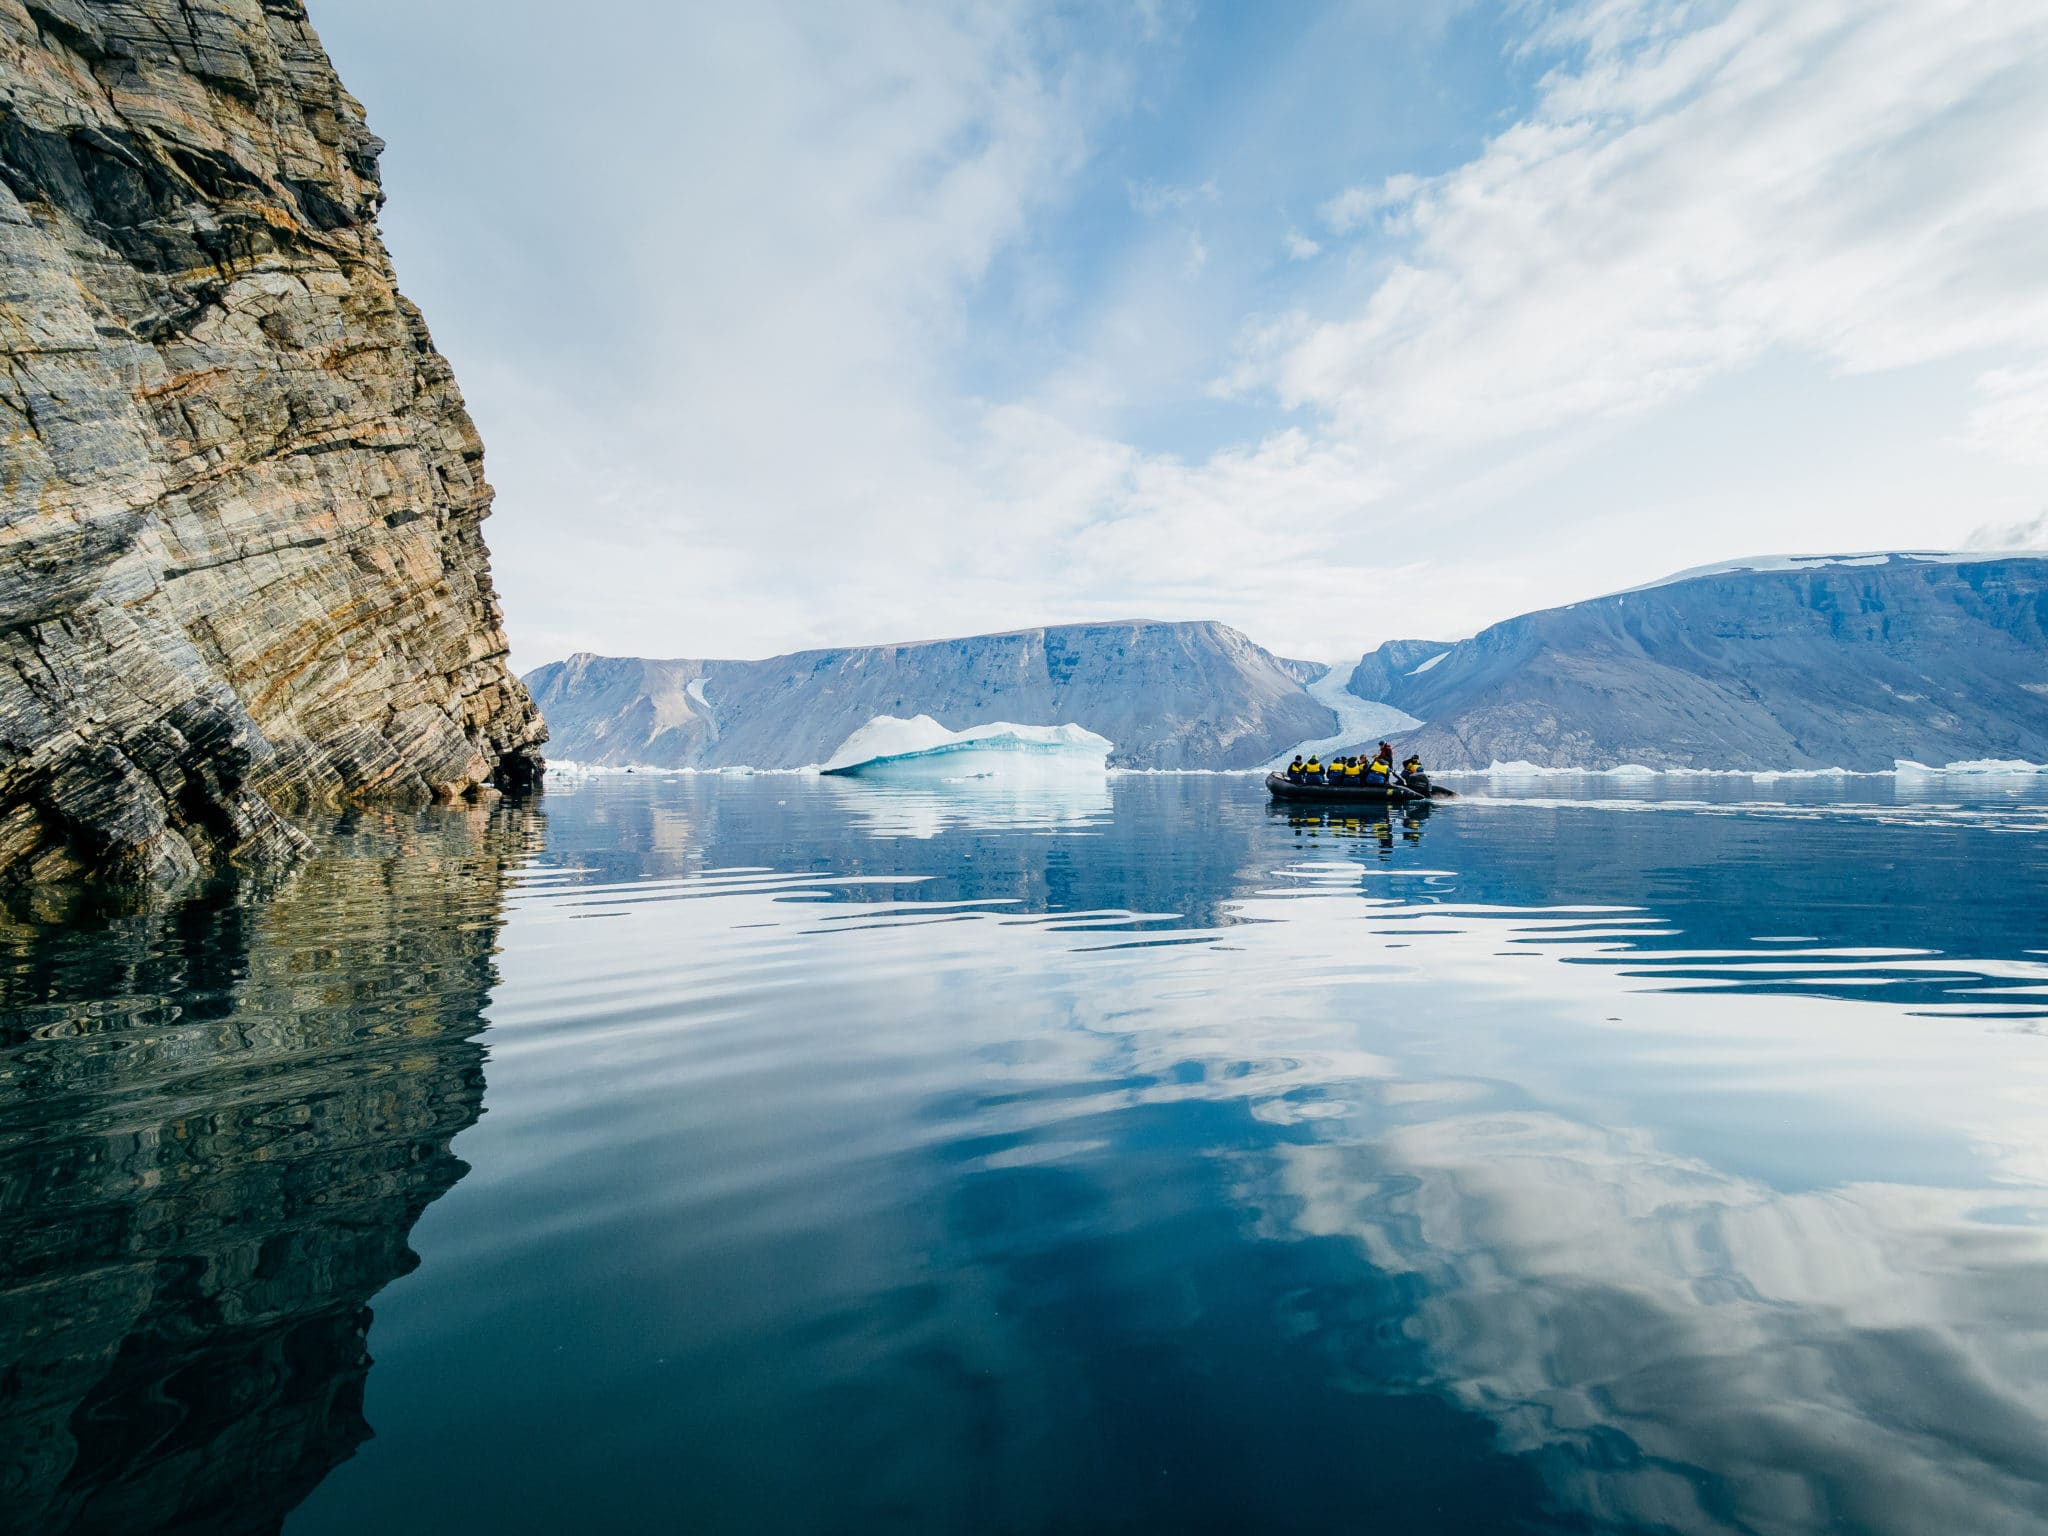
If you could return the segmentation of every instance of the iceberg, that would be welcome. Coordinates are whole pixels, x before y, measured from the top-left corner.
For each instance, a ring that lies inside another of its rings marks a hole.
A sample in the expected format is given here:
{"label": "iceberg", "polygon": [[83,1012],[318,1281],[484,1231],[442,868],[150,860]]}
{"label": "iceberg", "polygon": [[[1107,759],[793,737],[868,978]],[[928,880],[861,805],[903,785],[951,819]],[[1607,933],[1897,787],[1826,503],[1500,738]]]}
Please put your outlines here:
{"label": "iceberg", "polygon": [[963,779],[1013,775],[1018,773],[1075,772],[1103,774],[1113,743],[1073,723],[1041,727],[1000,721],[952,732],[927,714],[908,719],[882,715],[856,730],[820,768],[822,774]]}
{"label": "iceberg", "polygon": [[1929,777],[1968,776],[2030,777],[2048,774],[2048,765],[2015,759],[1974,759],[1957,761],[1938,767],[1900,758],[1896,763],[1895,775],[1903,780]]}

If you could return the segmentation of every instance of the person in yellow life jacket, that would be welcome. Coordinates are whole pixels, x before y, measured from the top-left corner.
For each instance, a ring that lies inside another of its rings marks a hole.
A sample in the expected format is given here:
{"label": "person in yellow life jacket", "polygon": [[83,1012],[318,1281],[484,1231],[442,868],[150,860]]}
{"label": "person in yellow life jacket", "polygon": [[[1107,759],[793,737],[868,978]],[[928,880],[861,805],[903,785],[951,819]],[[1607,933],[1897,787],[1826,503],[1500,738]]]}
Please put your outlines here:
{"label": "person in yellow life jacket", "polygon": [[1420,756],[1412,753],[1409,757],[1402,762],[1401,770],[1403,778],[1413,778],[1422,775],[1423,770]]}
{"label": "person in yellow life jacket", "polygon": [[1364,782],[1369,785],[1382,786],[1388,785],[1392,769],[1388,749],[1383,748],[1364,769]]}
{"label": "person in yellow life jacket", "polygon": [[1326,782],[1322,765],[1317,757],[1311,755],[1303,768],[1304,780],[1309,781],[1319,781]]}
{"label": "person in yellow life jacket", "polygon": [[1345,775],[1352,787],[1356,787],[1363,771],[1360,759],[1353,755],[1345,760]]}
{"label": "person in yellow life jacket", "polygon": [[1301,783],[1304,777],[1304,757],[1297,753],[1286,769],[1286,777],[1290,782]]}

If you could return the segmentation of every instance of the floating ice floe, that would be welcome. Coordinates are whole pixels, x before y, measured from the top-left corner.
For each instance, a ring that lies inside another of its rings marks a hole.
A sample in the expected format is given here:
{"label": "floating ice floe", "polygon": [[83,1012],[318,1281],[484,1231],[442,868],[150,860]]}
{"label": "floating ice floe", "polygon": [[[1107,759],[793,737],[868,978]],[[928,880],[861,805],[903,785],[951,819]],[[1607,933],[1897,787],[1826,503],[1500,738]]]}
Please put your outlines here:
{"label": "floating ice floe", "polygon": [[1113,743],[1077,725],[1037,726],[998,721],[952,732],[928,715],[907,719],[879,715],[854,732],[819,769],[827,775],[887,775],[948,779],[1015,775],[1020,772],[1104,772]]}
{"label": "floating ice floe", "polygon": [[1898,760],[1894,772],[1900,778],[1952,775],[1991,776],[2032,776],[2048,774],[2048,765],[2009,759],[1975,759],[1953,762],[1938,768],[1907,760]]}

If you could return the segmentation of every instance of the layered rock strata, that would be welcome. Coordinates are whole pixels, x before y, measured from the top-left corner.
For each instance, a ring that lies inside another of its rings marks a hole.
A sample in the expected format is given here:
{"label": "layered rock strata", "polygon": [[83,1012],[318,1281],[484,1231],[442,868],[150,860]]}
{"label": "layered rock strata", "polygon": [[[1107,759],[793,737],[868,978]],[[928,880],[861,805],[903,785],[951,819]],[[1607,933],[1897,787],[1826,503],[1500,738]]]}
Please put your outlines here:
{"label": "layered rock strata", "polygon": [[286,818],[294,807],[355,799],[456,797],[537,777],[543,726],[505,661],[506,643],[479,525],[491,504],[479,437],[419,314],[400,294],[376,228],[379,143],[335,74],[297,0],[0,0],[0,878],[180,876],[217,855],[288,855],[302,840]]}

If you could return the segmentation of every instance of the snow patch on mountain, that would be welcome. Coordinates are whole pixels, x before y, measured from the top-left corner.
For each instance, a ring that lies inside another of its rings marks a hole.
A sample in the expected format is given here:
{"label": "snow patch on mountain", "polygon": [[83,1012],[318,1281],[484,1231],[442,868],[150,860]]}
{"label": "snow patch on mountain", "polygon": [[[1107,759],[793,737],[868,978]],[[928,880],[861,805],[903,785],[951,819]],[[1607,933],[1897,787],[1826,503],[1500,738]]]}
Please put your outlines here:
{"label": "snow patch on mountain", "polygon": [[1848,567],[1871,567],[1910,562],[1937,564],[1972,563],[1986,559],[1984,551],[1887,551],[1841,554],[1789,554],[1765,555],[1688,568],[1653,581],[1606,595],[1618,596],[1647,591],[1684,582],[1723,575],[1796,571]]}
{"label": "snow patch on mountain", "polygon": [[707,679],[700,676],[690,680],[685,687],[686,698],[698,713],[704,725],[707,742],[714,743],[719,739],[719,729],[714,710],[705,692]]}

